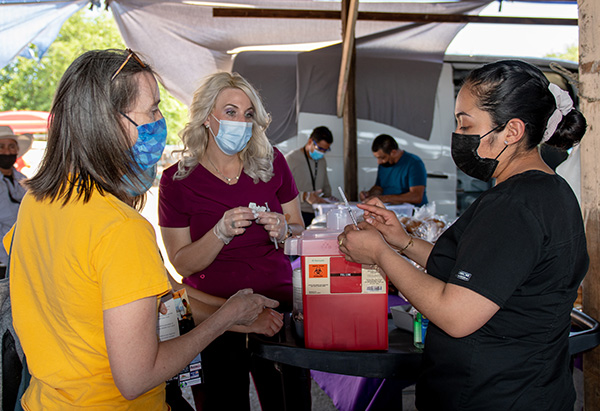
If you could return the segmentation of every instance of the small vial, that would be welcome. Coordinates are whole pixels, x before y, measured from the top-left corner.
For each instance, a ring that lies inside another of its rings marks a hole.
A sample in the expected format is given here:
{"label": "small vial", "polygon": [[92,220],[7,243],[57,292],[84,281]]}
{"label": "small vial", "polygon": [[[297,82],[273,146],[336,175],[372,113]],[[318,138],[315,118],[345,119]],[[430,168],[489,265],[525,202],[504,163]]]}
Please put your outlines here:
{"label": "small vial", "polygon": [[424,343],[429,322],[429,320],[419,312],[415,312],[414,317],[413,325],[414,335],[413,340],[415,347],[420,348],[424,348]]}

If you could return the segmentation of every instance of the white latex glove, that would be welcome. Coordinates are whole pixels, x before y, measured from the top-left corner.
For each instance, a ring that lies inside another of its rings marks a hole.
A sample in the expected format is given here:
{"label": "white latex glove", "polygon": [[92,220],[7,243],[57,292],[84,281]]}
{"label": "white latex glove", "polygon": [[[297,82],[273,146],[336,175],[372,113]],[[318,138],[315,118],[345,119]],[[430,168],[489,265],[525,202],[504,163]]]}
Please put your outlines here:
{"label": "white latex glove", "polygon": [[219,238],[226,246],[232,240],[234,236],[228,236],[227,233],[227,227],[225,221],[225,217],[222,217],[217,224],[213,227],[213,231],[217,238]]}
{"label": "white latex glove", "polygon": [[281,242],[287,236],[288,226],[284,215],[274,212],[262,212],[258,214],[257,223],[264,226],[270,237],[275,239],[276,241]]}
{"label": "white latex glove", "polygon": [[243,234],[248,226],[250,226],[255,218],[251,209],[247,207],[239,207],[225,211],[224,215],[213,228],[213,233],[226,245],[237,235]]}

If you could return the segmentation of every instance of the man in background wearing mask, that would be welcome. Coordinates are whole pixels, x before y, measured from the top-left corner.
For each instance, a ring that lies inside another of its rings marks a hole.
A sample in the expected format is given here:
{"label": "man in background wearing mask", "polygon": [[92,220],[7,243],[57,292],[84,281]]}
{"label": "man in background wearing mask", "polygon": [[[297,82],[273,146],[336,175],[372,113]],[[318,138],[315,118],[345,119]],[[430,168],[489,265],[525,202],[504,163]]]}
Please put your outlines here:
{"label": "man in background wearing mask", "polygon": [[331,189],[327,174],[327,163],[324,154],[330,151],[330,147],[333,142],[333,136],[330,130],[324,126],[320,126],[313,130],[305,146],[291,152],[286,155],[287,162],[295,181],[297,187],[300,192],[299,197],[301,201],[301,211],[305,226],[310,225],[315,215],[312,204],[327,203],[331,202],[327,198],[331,196]]}
{"label": "man in background wearing mask", "polygon": [[[15,162],[28,151],[32,144],[33,138],[32,134],[15,135],[9,126],[0,126],[0,170],[3,180],[0,184],[0,239],[2,239],[15,223],[21,201],[26,191],[25,187],[20,182],[27,177],[14,168]],[[8,255],[3,246],[0,246],[0,279],[5,277],[6,266],[8,262]]]}
{"label": "man in background wearing mask", "polygon": [[377,196],[383,203],[396,204],[408,203],[420,206],[427,204],[426,187],[427,173],[423,161],[417,156],[400,149],[395,139],[389,135],[383,134],[374,139],[371,150],[379,165],[375,185],[369,190],[360,192],[360,200],[364,201]]}

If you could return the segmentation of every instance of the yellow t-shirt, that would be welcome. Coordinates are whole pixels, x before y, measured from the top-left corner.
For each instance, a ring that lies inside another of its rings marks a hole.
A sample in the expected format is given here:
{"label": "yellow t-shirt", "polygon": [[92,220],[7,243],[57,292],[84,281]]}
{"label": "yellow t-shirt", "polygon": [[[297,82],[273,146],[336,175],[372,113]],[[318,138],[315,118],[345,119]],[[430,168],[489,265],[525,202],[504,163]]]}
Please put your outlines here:
{"label": "yellow t-shirt", "polygon": [[[88,203],[76,201],[63,206],[61,202],[39,202],[31,195],[26,195],[22,202],[16,226],[10,269],[10,281],[14,326],[22,344],[32,376],[31,383],[23,398],[24,408],[31,410],[71,410],[85,408],[96,410],[166,410],[164,383],[131,402],[122,397],[113,380],[108,358],[103,325],[103,310],[119,306],[150,296],[160,296],[169,290],[170,286],[159,253],[153,228],[139,213],[110,194],[102,195],[95,192]],[[9,248],[12,229],[5,238],[6,249]]]}

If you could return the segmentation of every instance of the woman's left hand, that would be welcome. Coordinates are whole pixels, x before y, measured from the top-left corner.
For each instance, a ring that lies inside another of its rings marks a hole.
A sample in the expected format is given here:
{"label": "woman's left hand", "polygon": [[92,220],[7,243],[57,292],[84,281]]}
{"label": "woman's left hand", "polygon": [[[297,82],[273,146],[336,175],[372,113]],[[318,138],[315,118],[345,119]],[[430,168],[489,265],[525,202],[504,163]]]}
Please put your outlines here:
{"label": "woman's left hand", "polygon": [[283,325],[283,315],[269,308],[265,308],[262,312],[253,323],[245,327],[247,333],[253,333],[262,334],[270,337],[275,335],[280,330]]}
{"label": "woman's left hand", "polygon": [[345,256],[347,261],[365,264],[378,264],[377,257],[382,249],[389,246],[385,241],[378,230],[373,227],[369,223],[361,222],[358,226],[360,230],[358,230],[352,225],[346,226],[344,232],[338,236],[339,249]]}
{"label": "woman's left hand", "polygon": [[265,229],[268,233],[269,237],[276,239],[278,241],[282,240],[286,236],[287,225],[286,221],[285,216],[279,213],[273,212],[260,212],[256,221],[259,224],[263,225]]}

